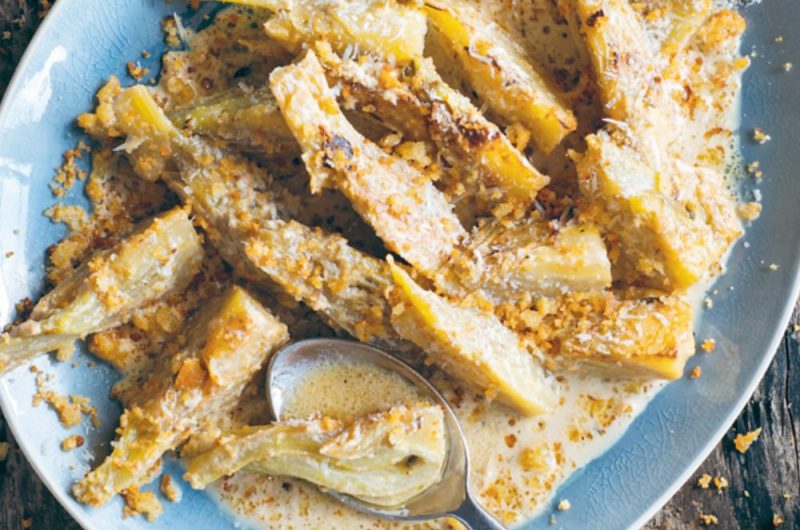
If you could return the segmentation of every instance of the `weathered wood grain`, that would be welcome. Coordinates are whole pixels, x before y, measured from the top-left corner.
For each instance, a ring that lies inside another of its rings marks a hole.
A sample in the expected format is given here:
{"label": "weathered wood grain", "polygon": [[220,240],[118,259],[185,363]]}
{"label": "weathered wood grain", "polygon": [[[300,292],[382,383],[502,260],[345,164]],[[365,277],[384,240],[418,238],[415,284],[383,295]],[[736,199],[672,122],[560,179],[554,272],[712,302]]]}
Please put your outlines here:
{"label": "weathered wood grain", "polygon": [[[658,515],[647,525],[647,529],[678,529],[699,527],[699,513],[714,514],[719,518],[719,528],[742,530],[765,528],[773,528],[773,517],[777,515],[785,520],[784,528],[800,528],[800,472],[798,444],[799,422],[795,411],[800,405],[800,345],[795,325],[800,324],[800,311],[796,308],[794,316],[773,362],[750,402],[723,440],[701,467]],[[750,431],[759,427],[763,429],[761,436],[745,455],[738,454],[733,445],[735,434]],[[712,486],[707,490],[700,489],[696,482],[703,474],[725,477],[729,483],[729,487],[719,492]]]}
{"label": "weathered wood grain", "polygon": [[[775,359],[753,398],[724,439],[697,472],[653,520],[646,525],[646,530],[699,528],[699,513],[715,514],[719,520],[718,528],[744,530],[773,527],[773,516],[777,514],[785,519],[784,528],[800,528],[800,454],[798,450],[800,419],[793,412],[800,404],[800,345],[792,324],[787,332]],[[76,530],[80,528],[62,508],[38,478],[18,449],[0,414],[0,441],[11,442],[11,450],[7,459],[0,464],[0,530],[34,529]],[[49,3],[45,0],[0,0],[0,95],[4,91],[16,65]],[[749,431],[758,427],[765,429],[760,438],[744,456],[737,453],[732,445],[735,434]],[[706,473],[714,477],[722,476],[730,483],[726,489],[716,490],[713,485],[707,491],[696,487],[698,477]],[[792,322],[800,325],[800,314],[796,311]]]}

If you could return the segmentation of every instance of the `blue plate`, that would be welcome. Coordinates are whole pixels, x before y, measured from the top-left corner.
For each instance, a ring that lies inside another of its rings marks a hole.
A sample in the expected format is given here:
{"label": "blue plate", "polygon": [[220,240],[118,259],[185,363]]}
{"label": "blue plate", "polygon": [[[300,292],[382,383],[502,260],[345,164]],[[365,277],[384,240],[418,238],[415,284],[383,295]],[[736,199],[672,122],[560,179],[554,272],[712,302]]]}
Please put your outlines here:
{"label": "blue plate", "polygon": [[[669,385],[648,407],[618,444],[575,475],[557,495],[572,500],[572,510],[558,514],[561,527],[617,529],[642,526],[686,480],[719,441],[753,392],[775,352],[798,293],[800,198],[800,150],[796,147],[800,110],[796,102],[799,70],[785,73],[779,65],[800,56],[800,5],[794,0],[773,0],[744,10],[749,23],[743,50],[758,52],[744,80],[743,137],[758,125],[774,138],[764,146],[743,140],[744,160],[760,160],[765,177],[758,187],[763,197],[764,213],[732,251],[728,273],[717,282],[714,309],[706,310],[697,336],[715,338],[718,346],[714,354],[697,356],[690,364],[702,366],[705,376],[699,381],[680,380]],[[152,0],[59,0],[41,27],[20,64],[0,111],[0,324],[12,320],[14,301],[42,294],[45,249],[64,235],[62,228],[51,223],[41,213],[55,201],[48,187],[63,152],[75,145],[80,135],[72,123],[77,114],[92,108],[95,91],[111,73],[125,78],[124,65],[148,49],[153,55],[144,65],[157,72],[163,39],[158,21],[175,10],[185,11],[185,6]],[[87,446],[67,454],[59,449],[60,441],[67,436],[47,406],[33,407],[34,375],[21,367],[0,382],[0,403],[15,437],[38,474],[68,511],[86,528],[198,530],[231,527],[235,521],[207,497],[184,486],[184,498],[178,505],[169,505],[155,526],[137,518],[122,519],[119,498],[98,510],[77,504],[69,494],[70,485],[108,448],[121,408],[107,397],[116,377],[114,370],[82,353],[76,355],[77,369],[42,357],[35,364],[57,375],[50,386],[63,396],[72,393],[90,397],[103,422],[97,431],[84,425],[72,429],[88,438]],[[550,528],[545,515],[527,523],[524,528]],[[85,204],[80,188],[67,195],[66,203]],[[780,45],[773,40],[778,34],[787,37]],[[181,474],[175,463],[169,463],[175,476]],[[743,193],[753,193],[751,183]]]}

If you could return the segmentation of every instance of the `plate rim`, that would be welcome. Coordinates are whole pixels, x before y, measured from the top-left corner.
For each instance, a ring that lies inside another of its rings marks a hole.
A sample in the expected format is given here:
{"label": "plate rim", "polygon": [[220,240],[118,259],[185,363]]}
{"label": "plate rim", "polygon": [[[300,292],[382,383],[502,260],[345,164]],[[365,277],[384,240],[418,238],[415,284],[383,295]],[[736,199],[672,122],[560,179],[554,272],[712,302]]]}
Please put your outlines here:
{"label": "plate rim", "polygon": [[757,387],[761,384],[768,369],[774,360],[784,335],[800,296],[800,267],[795,272],[790,291],[790,297],[785,305],[774,334],[758,367],[745,390],[740,396],[720,427],[685,468],[683,472],[674,480],[661,496],[652,502],[646,511],[629,526],[630,529],[640,529],[660,510],[667,504],[675,494],[689,479],[706,460],[710,454],[722,440],[727,432],[733,425],[751,399]]}
{"label": "plate rim", "polygon": [[[62,490],[40,467],[30,453],[31,448],[18,442],[19,437],[19,429],[18,422],[14,415],[9,413],[9,405],[0,392],[0,409],[3,413],[4,420],[14,438],[14,442],[22,452],[28,464],[66,512],[85,530],[101,530],[92,527],[81,512],[70,504],[69,492]],[[60,0],[52,5],[46,16],[37,29],[25,49],[17,64],[0,102],[0,123],[4,122],[11,106],[12,99],[10,96],[17,92],[23,82],[23,72],[28,69],[28,64],[31,60],[40,41],[44,39],[56,19],[72,0]]]}
{"label": "plate rim", "polygon": [[[719,429],[712,434],[679,476],[673,480],[660,496],[652,501],[641,514],[628,528],[635,529],[643,527],[675,494],[704,462],[720,442],[747,405],[775,357],[788,324],[800,297],[800,266],[794,272],[789,291],[790,295],[785,304],[770,342],[755,371],[744,391],[740,393],[735,405],[724,419]],[[100,530],[87,519],[81,509],[72,505],[70,493],[59,486],[40,467],[30,453],[31,448],[18,442],[20,432],[17,418],[13,414],[9,414],[9,405],[0,392],[0,409],[17,446],[22,452],[28,464],[65,511],[85,530]],[[23,81],[23,72],[27,70],[36,49],[54,24],[57,17],[61,16],[67,5],[72,7],[76,0],[60,0],[53,5],[27,45],[17,64],[0,103],[0,124],[4,121],[11,105],[11,95],[18,92],[19,86]]]}

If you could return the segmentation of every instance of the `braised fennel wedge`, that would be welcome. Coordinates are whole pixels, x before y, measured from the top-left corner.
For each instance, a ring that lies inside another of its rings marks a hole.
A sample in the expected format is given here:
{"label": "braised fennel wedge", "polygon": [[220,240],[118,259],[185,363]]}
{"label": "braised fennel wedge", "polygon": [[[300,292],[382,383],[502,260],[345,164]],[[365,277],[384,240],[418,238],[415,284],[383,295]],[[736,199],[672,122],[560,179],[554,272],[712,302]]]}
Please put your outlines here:
{"label": "braised fennel wedge", "polygon": [[226,432],[211,449],[191,459],[184,477],[194,488],[204,488],[213,481],[241,470],[265,474],[291,476],[309,481],[321,487],[352,496],[372,504],[387,507],[400,506],[439,481],[446,456],[446,435],[443,412],[440,407],[427,404],[396,405],[387,411],[359,418],[348,425],[326,417],[317,417],[305,420],[290,420],[263,426],[246,427]]}
{"label": "braised fennel wedge", "polygon": [[427,28],[424,14],[410,6],[396,0],[222,0],[228,3],[239,4],[268,9],[274,13],[264,26],[268,36],[281,42],[291,53],[299,53],[306,42],[319,40],[330,41],[340,52],[355,48],[376,52],[401,62],[422,55]]}
{"label": "braised fennel wedge", "polygon": [[184,289],[199,270],[203,256],[201,241],[189,218],[189,209],[175,208],[144,223],[110,249],[99,252],[63,280],[37,303],[28,319],[0,336],[0,373],[12,369],[40,354],[67,346],[77,339],[121,324],[130,319],[133,313],[169,293]]}
{"label": "braised fennel wedge", "polygon": [[415,343],[442,369],[484,392],[488,399],[494,398],[527,415],[540,414],[553,408],[557,402],[557,386],[555,381],[521,343],[520,338],[493,315],[473,308],[462,308],[435,294],[425,290],[397,265],[391,264],[395,285],[389,296],[392,304],[392,323],[402,336]]}
{"label": "braised fennel wedge", "polygon": [[425,11],[433,28],[433,34],[459,63],[475,92],[508,124],[519,123],[532,133],[532,140],[541,151],[548,153],[561,143],[564,137],[578,126],[574,115],[540,72],[541,68],[532,64],[526,53],[507,31],[485,17],[472,6],[460,0],[425,0]]}
{"label": "braised fennel wedge", "polygon": [[164,453],[175,449],[197,431],[208,417],[233,407],[245,386],[273,351],[289,340],[287,327],[240,287],[234,286],[208,304],[189,322],[185,332],[185,345],[172,357],[164,360],[162,369],[156,370],[144,384],[149,398],[125,411],[121,417],[117,440],[110,455],[95,469],[74,485],[73,493],[79,501],[92,505],[103,504],[120,492],[148,481],[153,468],[157,467]]}
{"label": "braised fennel wedge", "polygon": [[183,200],[191,203],[211,242],[240,273],[265,286],[281,289],[323,315],[332,326],[344,330],[353,336],[396,351],[408,349],[408,344],[399,338],[389,323],[388,307],[382,293],[391,283],[390,273],[385,262],[352,248],[342,236],[285,219],[288,215],[286,202],[278,202],[278,193],[267,174],[242,158],[224,153],[199,137],[186,137],[172,124],[144,86],[136,86],[119,93],[114,100],[115,124],[133,144],[132,152],[145,167],[163,165],[165,158],[177,165],[177,171],[162,174],[165,181]]}
{"label": "braised fennel wedge", "polygon": [[362,136],[345,118],[327,81],[323,70],[314,52],[310,50],[302,60],[292,65],[277,69],[270,75],[270,85],[286,121],[302,148],[304,161],[311,178],[311,188],[315,191],[323,187],[336,187],[350,200],[354,208],[375,230],[387,247],[427,274],[432,275],[455,250],[467,235],[446,196],[436,188],[431,178],[403,159],[386,154],[380,147]]}

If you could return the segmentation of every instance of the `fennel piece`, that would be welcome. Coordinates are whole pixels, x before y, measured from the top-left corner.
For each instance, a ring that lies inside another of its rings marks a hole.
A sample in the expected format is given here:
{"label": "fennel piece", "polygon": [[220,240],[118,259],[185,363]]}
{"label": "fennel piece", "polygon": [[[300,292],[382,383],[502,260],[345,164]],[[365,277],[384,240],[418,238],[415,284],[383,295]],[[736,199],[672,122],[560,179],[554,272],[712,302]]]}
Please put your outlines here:
{"label": "fennel piece", "polygon": [[712,0],[667,0],[668,7],[667,14],[670,22],[669,33],[662,43],[661,48],[661,53],[669,57],[680,53],[687,45],[711,14],[712,8]]}
{"label": "fennel piece", "polygon": [[549,178],[539,172],[494,123],[486,119],[469,99],[446,84],[436,71],[430,59],[418,59],[405,68],[399,68],[379,60],[343,60],[333,53],[325,43],[317,43],[316,50],[331,82],[342,87],[342,98],[348,106],[352,100],[359,111],[378,117],[382,123],[401,133],[406,140],[432,140],[438,149],[458,170],[459,180],[472,201],[479,204],[478,210],[483,214],[489,211],[499,214],[498,204],[509,203],[517,210],[525,211],[532,203],[540,189],[549,183]]}
{"label": "fennel piece", "polygon": [[583,223],[571,223],[564,225],[554,222],[526,220],[507,226],[495,221],[485,222],[473,231],[470,244],[451,260],[437,279],[437,285],[450,294],[457,293],[463,296],[475,293],[495,304],[516,302],[530,297],[555,296],[572,292],[599,291],[610,287],[612,282],[611,267],[604,242],[596,226]]}
{"label": "fennel piece", "polygon": [[386,411],[359,418],[347,425],[332,419],[316,417],[306,420],[290,420],[269,425],[245,427],[225,433],[210,450],[193,458],[184,477],[194,489],[203,488],[213,481],[241,470],[257,473],[290,476],[303,479],[326,489],[349,495],[377,506],[390,507],[399,506],[426,490],[440,479],[446,455],[446,435],[443,412],[439,406],[418,404],[396,406]]}
{"label": "fennel piece", "polygon": [[404,3],[394,0],[224,0],[225,2],[263,8],[273,11],[273,15],[265,24],[267,35],[280,42],[293,54],[299,53],[305,43],[321,40],[329,41],[340,53],[352,49],[376,52],[399,62],[422,56],[427,28],[424,14]]}
{"label": "fennel piece", "polygon": [[8,371],[40,354],[65,346],[90,334],[112,328],[129,320],[136,311],[170,293],[184,289],[200,269],[203,253],[201,241],[192,224],[188,208],[175,208],[143,223],[111,248],[97,253],[63,280],[37,303],[28,320],[14,327],[0,337],[0,372]]}
{"label": "fennel piece", "polygon": [[502,28],[463,1],[453,1],[425,0],[425,11],[432,26],[436,28],[436,36],[457,60],[472,87],[482,100],[509,125],[519,123],[531,132],[533,143],[545,154],[550,152],[561,143],[565,136],[577,128],[576,117],[540,71],[541,67],[534,65],[520,45]]}
{"label": "fennel piece", "polygon": [[304,161],[311,178],[312,192],[325,187],[336,187],[351,201],[355,209],[375,230],[386,246],[427,275],[432,275],[458,247],[467,234],[443,193],[436,188],[429,177],[404,160],[390,155],[358,133],[343,115],[334,95],[328,86],[325,74],[314,52],[310,50],[300,62],[274,70],[270,77],[270,85],[286,121],[302,148]]}
{"label": "fennel piece", "polygon": [[201,101],[197,105],[169,114],[170,121],[199,135],[226,140],[249,151],[272,157],[290,157],[299,154],[298,145],[287,126],[269,89],[265,87],[248,93],[236,88],[227,90],[210,98]]}
{"label": "fennel piece", "polygon": [[686,362],[695,353],[693,308],[684,298],[656,293],[641,293],[632,299],[619,299],[611,294],[573,294],[556,301],[551,313],[539,326],[555,329],[555,336],[551,337],[552,351],[561,367],[569,371],[578,370],[609,379],[636,380],[660,379],[673,380],[682,377]]}
{"label": "fennel piece", "polygon": [[119,492],[140,485],[149,478],[150,471],[157,465],[165,452],[175,449],[201,428],[203,421],[234,406],[244,387],[272,353],[289,340],[288,329],[243,289],[235,285],[208,304],[189,322],[185,331],[186,342],[171,359],[166,359],[162,368],[154,371],[143,387],[152,387],[149,398],[125,411],[121,417],[117,440],[110,455],[96,468],[73,486],[73,494],[80,502],[95,506],[104,504]]}
{"label": "fennel piece", "polygon": [[673,171],[657,171],[634,147],[603,131],[587,138],[587,150],[577,161],[580,191],[586,200],[584,215],[615,236],[618,242],[610,252],[620,255],[615,261],[619,274],[631,284],[647,286],[667,291],[684,290],[715,270],[730,244],[741,232],[734,210],[733,201],[722,180],[704,169],[687,168],[682,172],[677,172],[677,166],[669,166]]}
{"label": "fennel piece", "polygon": [[422,289],[401,267],[391,264],[395,285],[389,296],[392,307],[392,323],[400,334],[420,347],[434,364],[438,365],[443,371],[480,390],[490,399],[494,398],[526,415],[536,415],[552,409],[558,401],[555,380],[541,367],[514,332],[507,328],[492,314],[473,308],[460,307],[433,293]]}
{"label": "fennel piece", "polygon": [[290,215],[277,204],[292,203],[291,198],[283,196],[278,200],[269,180],[259,169],[243,160],[226,154],[199,138],[183,136],[167,118],[145,87],[137,86],[126,90],[115,100],[116,126],[126,134],[135,147],[134,154],[141,150],[153,155],[136,157],[146,162],[153,157],[163,157],[163,149],[167,146],[167,156],[177,162],[179,171],[164,174],[165,182],[185,201],[190,203],[211,241],[229,263],[255,282],[287,292],[324,316],[329,324],[367,342],[396,351],[408,350],[410,345],[395,333],[389,321],[389,309],[383,293],[391,283],[391,275],[385,262],[350,247],[344,237],[283,219]]}
{"label": "fennel piece", "polygon": [[666,62],[660,54],[630,2],[626,0],[559,0],[560,9],[570,22],[575,39],[581,41],[593,69],[604,113],[614,126],[626,132],[632,141],[637,142],[642,150],[653,150],[651,162],[657,162],[656,153],[659,148],[668,145],[675,136],[675,106],[669,99],[660,81]]}

